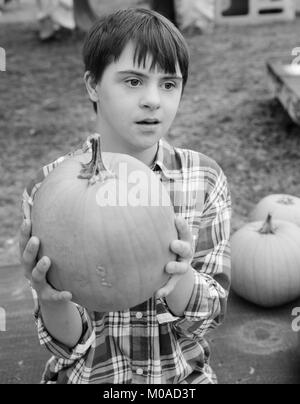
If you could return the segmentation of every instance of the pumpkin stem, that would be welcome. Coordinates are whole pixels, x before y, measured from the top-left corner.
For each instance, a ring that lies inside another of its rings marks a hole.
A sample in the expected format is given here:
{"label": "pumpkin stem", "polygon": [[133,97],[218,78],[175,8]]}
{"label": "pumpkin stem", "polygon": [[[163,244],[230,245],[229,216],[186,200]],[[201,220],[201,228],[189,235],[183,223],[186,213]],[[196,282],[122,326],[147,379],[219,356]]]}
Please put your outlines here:
{"label": "pumpkin stem", "polygon": [[261,229],[259,231],[260,234],[275,234],[275,230],[276,230],[273,225],[272,219],[272,215],[269,213],[267,218]]}
{"label": "pumpkin stem", "polygon": [[77,178],[84,179],[88,179],[88,185],[93,185],[99,181],[103,182],[110,178],[114,178],[117,176],[108,170],[105,166],[103,162],[101,150],[101,136],[98,134],[93,134],[89,139],[91,143],[92,147],[92,158],[90,162],[86,164],[82,163],[81,162],[82,168]]}

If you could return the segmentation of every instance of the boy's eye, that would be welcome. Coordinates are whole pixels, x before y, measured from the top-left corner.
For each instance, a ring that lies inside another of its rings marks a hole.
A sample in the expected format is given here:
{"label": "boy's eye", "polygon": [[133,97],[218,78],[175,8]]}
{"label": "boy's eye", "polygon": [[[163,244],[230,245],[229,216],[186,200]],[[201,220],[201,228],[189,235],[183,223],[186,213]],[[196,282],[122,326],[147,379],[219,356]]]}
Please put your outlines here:
{"label": "boy's eye", "polygon": [[172,82],[165,82],[163,85],[164,89],[169,90],[170,90],[176,87],[176,84]]}
{"label": "boy's eye", "polygon": [[138,87],[141,83],[142,82],[138,79],[128,79],[130,80],[126,80],[126,83],[131,87]]}

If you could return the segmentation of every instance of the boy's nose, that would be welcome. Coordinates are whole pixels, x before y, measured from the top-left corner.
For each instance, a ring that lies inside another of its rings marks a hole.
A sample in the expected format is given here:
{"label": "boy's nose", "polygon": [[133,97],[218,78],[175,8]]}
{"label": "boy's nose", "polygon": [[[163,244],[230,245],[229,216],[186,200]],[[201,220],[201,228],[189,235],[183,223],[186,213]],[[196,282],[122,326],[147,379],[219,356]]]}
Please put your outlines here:
{"label": "boy's nose", "polygon": [[150,88],[148,87],[143,94],[141,98],[140,103],[141,107],[150,109],[151,110],[155,110],[159,108],[160,108],[161,101],[160,98],[159,89],[155,88]]}

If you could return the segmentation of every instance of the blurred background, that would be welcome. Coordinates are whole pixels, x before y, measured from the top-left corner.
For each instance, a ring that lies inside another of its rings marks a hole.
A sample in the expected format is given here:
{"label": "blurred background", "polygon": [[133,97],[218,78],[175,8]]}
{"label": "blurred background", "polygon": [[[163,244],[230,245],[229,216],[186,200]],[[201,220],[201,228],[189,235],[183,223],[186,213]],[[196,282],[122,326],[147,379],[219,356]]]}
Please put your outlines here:
{"label": "blurred background", "polygon": [[[249,222],[249,214],[261,199],[270,194],[288,194],[300,198],[300,74],[294,71],[291,89],[287,83],[286,94],[292,98],[291,103],[279,96],[267,63],[276,60],[286,65],[295,62],[300,46],[300,4],[296,0],[279,7],[275,0],[271,16],[264,12],[250,15],[252,0],[197,1],[95,0],[74,2],[68,1],[0,0],[0,48],[5,50],[6,66],[0,64],[0,307],[5,310],[0,311],[0,383],[38,383],[47,353],[39,347],[33,324],[30,291],[21,276],[18,253],[17,235],[22,219],[20,206],[23,189],[38,168],[73,149],[92,131],[95,117],[83,85],[83,67],[81,52],[84,35],[94,18],[112,10],[129,6],[153,8],[163,13],[175,22],[184,35],[190,48],[191,60],[190,76],[177,117],[167,139],[174,145],[199,151],[215,159],[227,175],[232,195],[233,209],[232,234]],[[300,383],[297,332],[291,331],[292,311],[297,303],[267,311],[234,295],[226,325],[211,336],[216,371],[222,383]],[[278,82],[284,87],[285,83],[279,73]]]}

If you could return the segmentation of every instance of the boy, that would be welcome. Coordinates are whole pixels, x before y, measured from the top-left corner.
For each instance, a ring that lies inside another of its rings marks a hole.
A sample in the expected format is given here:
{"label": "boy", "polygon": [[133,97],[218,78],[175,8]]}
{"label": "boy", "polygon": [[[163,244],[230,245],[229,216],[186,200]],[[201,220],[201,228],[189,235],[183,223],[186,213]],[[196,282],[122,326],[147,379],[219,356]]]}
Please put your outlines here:
{"label": "boy", "polygon": [[[57,292],[47,283],[46,275],[51,265],[50,257],[44,257],[36,263],[40,240],[31,237],[30,208],[35,192],[45,176],[64,159],[60,159],[46,167],[24,192],[23,204],[26,220],[21,229],[20,246],[25,273],[37,293],[38,305],[35,313],[40,341],[55,355],[49,361],[43,376],[42,383],[216,383],[216,378],[209,365],[209,347],[204,338],[206,332],[221,323],[224,316],[229,287],[230,267],[229,239],[230,233],[230,198],[225,175],[214,161],[197,152],[172,147],[163,139],[174,120],[188,75],[188,52],[184,39],[171,22],[153,11],[137,9],[129,9],[116,12],[98,21],[88,35],[84,46],[85,82],[89,96],[97,113],[96,130],[102,137],[103,151],[128,154],[142,161],[154,171],[169,191],[177,218],[178,240],[174,240],[170,247],[178,257],[177,262],[170,262],[164,270],[170,275],[169,282],[149,301],[124,311],[105,313],[91,313],[71,302],[72,296],[68,291]],[[82,150],[89,150],[90,144],[88,139]]]}

